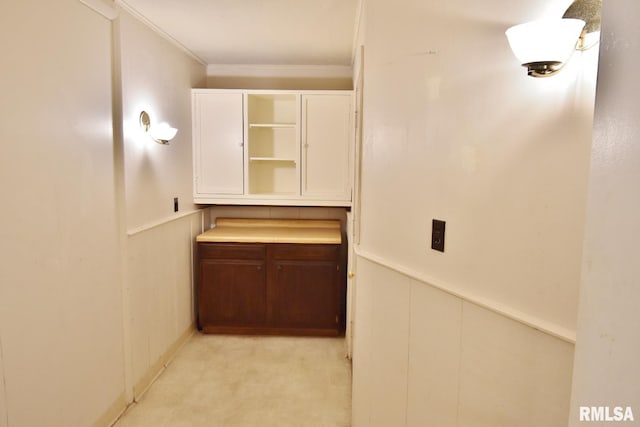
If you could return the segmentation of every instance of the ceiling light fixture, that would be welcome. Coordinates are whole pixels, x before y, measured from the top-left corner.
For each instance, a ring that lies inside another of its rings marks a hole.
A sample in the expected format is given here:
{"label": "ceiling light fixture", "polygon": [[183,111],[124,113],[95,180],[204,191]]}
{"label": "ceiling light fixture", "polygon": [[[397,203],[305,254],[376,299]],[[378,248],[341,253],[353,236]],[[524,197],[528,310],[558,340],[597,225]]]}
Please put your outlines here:
{"label": "ceiling light fixture", "polygon": [[600,13],[602,0],[575,0],[565,12],[561,19],[549,19],[522,24],[511,27],[505,32],[512,50],[523,66],[527,68],[529,77],[548,77],[561,70],[575,50],[586,50],[598,44],[600,29]]}
{"label": "ceiling light fixture", "polygon": [[163,145],[168,145],[170,141],[174,138],[177,133],[178,129],[172,127],[168,124],[164,122],[159,124],[152,127],[150,117],[146,111],[141,111],[139,118],[140,125],[143,130],[150,135],[151,138],[156,142]]}

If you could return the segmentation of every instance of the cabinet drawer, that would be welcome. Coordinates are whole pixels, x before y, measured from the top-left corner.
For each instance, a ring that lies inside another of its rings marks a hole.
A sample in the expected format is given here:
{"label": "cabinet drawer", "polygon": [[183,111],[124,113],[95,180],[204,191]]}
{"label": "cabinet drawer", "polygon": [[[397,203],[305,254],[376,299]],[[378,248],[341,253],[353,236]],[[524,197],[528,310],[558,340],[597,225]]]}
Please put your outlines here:
{"label": "cabinet drawer", "polygon": [[265,259],[266,247],[262,244],[247,244],[225,243],[198,243],[198,250],[200,259]]}
{"label": "cabinet drawer", "polygon": [[270,254],[272,259],[279,260],[338,260],[340,245],[320,244],[275,244],[270,247]]}

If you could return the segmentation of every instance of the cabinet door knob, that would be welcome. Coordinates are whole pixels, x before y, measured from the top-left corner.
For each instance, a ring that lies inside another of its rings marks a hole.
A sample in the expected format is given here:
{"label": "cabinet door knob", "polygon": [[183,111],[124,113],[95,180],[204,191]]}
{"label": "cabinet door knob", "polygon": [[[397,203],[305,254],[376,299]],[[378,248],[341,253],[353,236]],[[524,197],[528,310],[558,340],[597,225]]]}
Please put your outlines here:
{"label": "cabinet door knob", "polygon": [[282,270],[282,265],[278,265],[277,269],[280,270]]}

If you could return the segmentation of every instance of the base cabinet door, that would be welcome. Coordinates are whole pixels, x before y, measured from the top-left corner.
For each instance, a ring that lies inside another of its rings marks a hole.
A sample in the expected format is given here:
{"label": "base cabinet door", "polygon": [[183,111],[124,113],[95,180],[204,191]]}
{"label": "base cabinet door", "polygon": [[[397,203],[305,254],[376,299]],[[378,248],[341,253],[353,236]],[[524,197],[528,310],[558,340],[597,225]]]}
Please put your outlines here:
{"label": "base cabinet door", "polygon": [[346,283],[340,245],[312,244],[275,244],[269,247],[268,256],[268,281],[272,290],[271,317],[273,323],[276,327],[286,329],[305,329],[319,335],[336,335],[344,331],[344,307]]}
{"label": "base cabinet door", "polygon": [[344,332],[346,289],[345,265],[340,245],[205,243],[198,243],[199,271],[197,290],[199,329],[207,333],[337,336]]}
{"label": "base cabinet door", "polygon": [[256,260],[206,260],[201,263],[201,276],[205,285],[201,288],[200,299],[200,321],[203,326],[226,325],[244,325],[261,326],[265,324],[266,318],[266,286],[264,261]]}
{"label": "base cabinet door", "polygon": [[253,327],[262,327],[267,321],[267,284],[265,258],[266,250],[265,245],[245,244],[232,244],[202,243],[198,245],[199,271],[197,292],[198,310],[198,327],[205,332],[215,332],[222,328],[235,327],[241,325]]}
{"label": "base cabinet door", "polygon": [[335,262],[327,261],[274,261],[272,271],[274,294],[274,301],[272,313],[272,319],[274,326],[284,328],[299,328],[323,330],[338,330],[339,324],[339,304],[337,268]]}

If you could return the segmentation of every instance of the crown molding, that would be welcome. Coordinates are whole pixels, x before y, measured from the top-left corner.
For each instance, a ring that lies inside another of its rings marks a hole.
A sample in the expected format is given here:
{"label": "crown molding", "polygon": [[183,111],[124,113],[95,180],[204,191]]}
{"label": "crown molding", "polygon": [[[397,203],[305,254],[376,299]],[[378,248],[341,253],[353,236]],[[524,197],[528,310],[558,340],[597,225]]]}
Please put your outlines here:
{"label": "crown molding", "polygon": [[356,61],[358,52],[360,49],[359,36],[360,38],[361,27],[364,22],[365,0],[358,0],[356,8],[356,15],[354,25],[354,33],[352,43],[352,52],[351,63],[353,67]]}
{"label": "crown molding", "polygon": [[114,20],[118,16],[118,12],[114,6],[112,1],[96,0],[79,0],[80,2],[99,14],[110,20]]}
{"label": "crown molding", "polygon": [[282,65],[260,64],[209,64],[207,67],[207,76],[214,76],[257,77],[279,77],[302,78],[352,78],[352,66],[328,65]]}
{"label": "crown molding", "polygon": [[[207,65],[206,61],[205,61],[166,32],[152,22],[130,5],[124,0],[114,0],[114,3],[123,10],[141,22],[156,33],[182,51],[196,61],[203,65]],[[92,0],[96,2],[100,0]]]}

